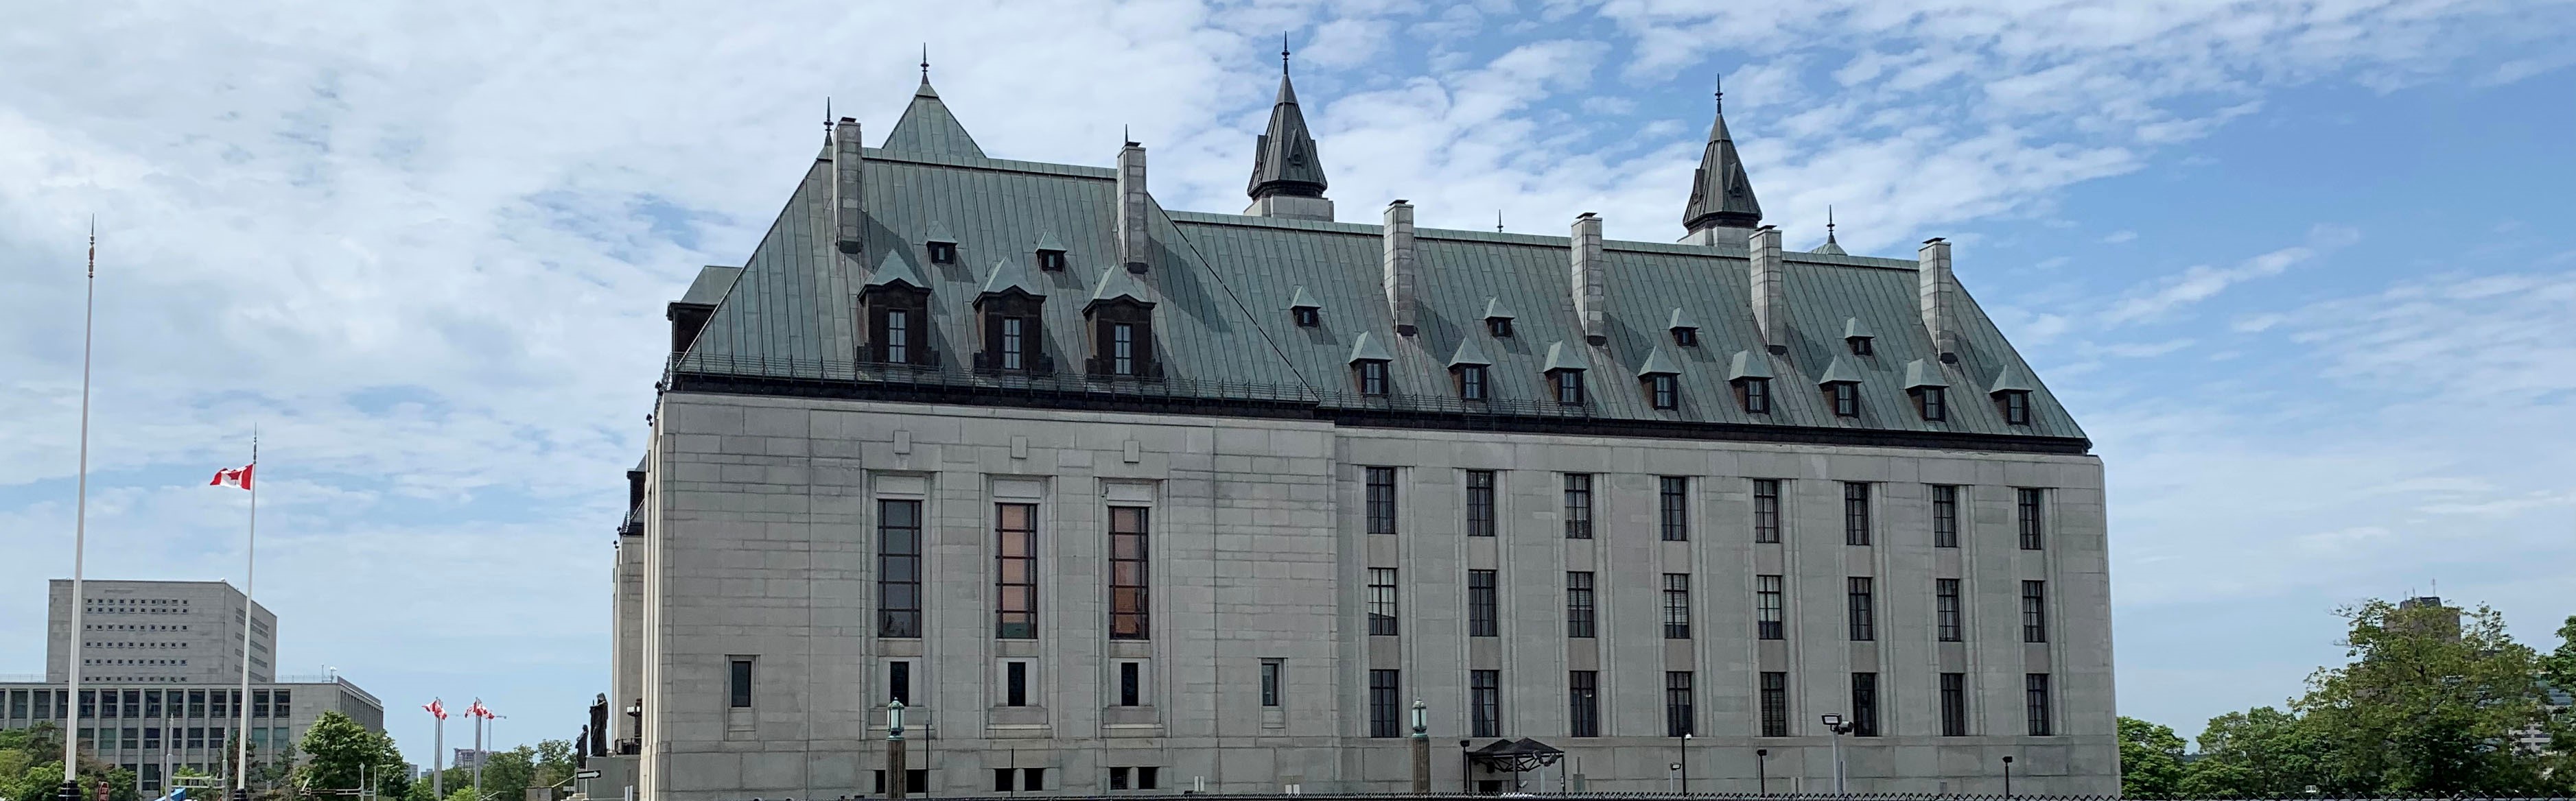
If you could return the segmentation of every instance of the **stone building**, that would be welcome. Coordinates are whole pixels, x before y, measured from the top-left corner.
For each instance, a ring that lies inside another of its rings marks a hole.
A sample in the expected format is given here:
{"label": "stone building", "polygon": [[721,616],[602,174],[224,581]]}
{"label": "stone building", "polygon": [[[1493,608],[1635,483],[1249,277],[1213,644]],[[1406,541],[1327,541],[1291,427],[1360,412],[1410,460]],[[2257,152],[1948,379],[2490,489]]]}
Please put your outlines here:
{"label": "stone building", "polygon": [[[1435,788],[1671,790],[1683,763],[1693,791],[1830,791],[1837,739],[1853,792],[1995,792],[2009,756],[2018,792],[2099,794],[2117,791],[2102,468],[2076,424],[1959,284],[1941,239],[1906,260],[1788,249],[1762,212],[1722,116],[1713,125],[1674,243],[1611,241],[1587,212],[1562,236],[1420,228],[1401,199],[1370,225],[1336,221],[1322,159],[1284,74],[1240,215],[1164,209],[1149,191],[1146,147],[1129,141],[1108,168],[987,157],[924,77],[899,121],[871,148],[854,120],[840,119],[768,234],[740,267],[708,267],[670,308],[671,356],[616,558],[615,730],[645,799],[821,798],[883,791],[888,701],[906,703],[911,787],[934,793],[1401,791],[1410,786],[1409,707],[1426,706]],[[1473,752],[1524,739],[1563,758],[1518,775]],[[1820,722],[1829,713],[1852,722],[1838,739]]]}

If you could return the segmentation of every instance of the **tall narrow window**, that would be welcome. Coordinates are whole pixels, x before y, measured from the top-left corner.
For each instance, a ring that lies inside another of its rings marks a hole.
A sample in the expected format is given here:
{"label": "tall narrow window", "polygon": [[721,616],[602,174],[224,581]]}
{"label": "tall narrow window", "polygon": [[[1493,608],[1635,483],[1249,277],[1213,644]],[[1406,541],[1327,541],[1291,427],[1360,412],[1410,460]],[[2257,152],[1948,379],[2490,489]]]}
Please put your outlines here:
{"label": "tall narrow window", "polygon": [[888,662],[887,682],[888,696],[889,700],[902,702],[908,706],[913,705],[914,701],[910,693],[912,662],[904,660]]}
{"label": "tall narrow window", "polygon": [[2021,603],[2022,635],[2025,643],[2047,643],[2047,632],[2045,602],[2045,581],[2025,580],[2021,582]]}
{"label": "tall narrow window", "polygon": [[1694,675],[1688,671],[1667,671],[1665,692],[1667,737],[1678,737],[1688,734],[1695,734]]}
{"label": "tall narrow window", "polygon": [[997,547],[997,639],[1030,639],[1036,637],[1036,628],[1034,552],[1036,506],[1027,504],[998,504],[996,508]]}
{"label": "tall narrow window", "polygon": [[1870,484],[1863,482],[1844,482],[1844,513],[1847,545],[1871,545]]}
{"label": "tall narrow window", "polygon": [[1359,361],[1354,363],[1361,392],[1366,395],[1382,396],[1388,394],[1387,371],[1387,362],[1372,359]]}
{"label": "tall narrow window", "polygon": [[1267,658],[1260,661],[1260,695],[1261,705],[1265,707],[1281,707],[1283,660],[1275,658]]}
{"label": "tall narrow window", "polygon": [[1853,735],[1864,737],[1875,737],[1880,735],[1880,719],[1877,686],[1878,673],[1873,672],[1856,672],[1851,675],[1851,702]]}
{"label": "tall narrow window", "polygon": [[2020,548],[2026,550],[2041,550],[2044,546],[2044,509],[2045,489],[2019,488],[2016,493],[2017,523]]}
{"label": "tall narrow window", "polygon": [[2050,736],[2052,732],[2052,722],[2049,674],[2043,673],[2026,674],[2026,708],[2028,723],[2028,734],[2032,736]]}
{"label": "tall narrow window", "polygon": [[1588,638],[1595,636],[1594,617],[1594,573],[1587,571],[1575,572],[1567,572],[1567,620],[1569,637]]}
{"label": "tall narrow window", "polygon": [[878,635],[882,637],[916,638],[921,636],[921,502],[916,500],[881,500],[879,504],[879,616]]}
{"label": "tall narrow window", "polygon": [[1498,637],[1498,575],[1496,570],[1469,570],[1468,575],[1468,619],[1469,637]]}
{"label": "tall narrow window", "polygon": [[1399,719],[1401,705],[1399,699],[1399,670],[1369,670],[1369,736],[1375,738],[1391,738],[1400,736]]}
{"label": "tall narrow window", "polygon": [[1467,535],[1490,537],[1496,535],[1495,472],[1487,470],[1466,470],[1467,516]]}
{"label": "tall narrow window", "polygon": [[1958,547],[1959,520],[1958,515],[1958,495],[1959,487],[1951,485],[1931,485],[1932,500],[1933,547],[1950,548]]}
{"label": "tall narrow window", "polygon": [[1015,316],[1001,318],[1000,323],[1001,333],[1000,344],[1002,368],[1014,370],[1023,369],[1025,365],[1025,338],[1024,329],[1027,319]]}
{"label": "tall narrow window", "polygon": [[1921,418],[1927,421],[1946,421],[1946,388],[1934,386],[1924,386],[1912,389]]}
{"label": "tall narrow window", "polygon": [[1767,414],[1770,410],[1769,378],[1749,377],[1734,381],[1744,411],[1753,414]]}
{"label": "tall narrow window", "polygon": [[1482,365],[1459,365],[1456,370],[1457,389],[1462,400],[1485,401],[1488,395],[1487,380],[1487,368]]}
{"label": "tall narrow window", "polygon": [[901,309],[894,309],[887,312],[885,316],[886,329],[885,352],[885,361],[897,363],[909,363],[911,338],[910,321],[910,311]]}
{"label": "tall narrow window", "polygon": [[1665,410],[1677,409],[1678,404],[1678,387],[1677,376],[1659,373],[1649,376],[1647,380],[1650,401],[1654,409]]}
{"label": "tall narrow window", "polygon": [[1014,661],[1004,663],[1005,675],[1004,687],[1005,706],[1022,707],[1027,705],[1027,662]]}
{"label": "tall narrow window", "polygon": [[1369,594],[1367,611],[1368,631],[1371,636],[1394,636],[1398,634],[1398,619],[1397,570],[1392,568],[1370,568],[1368,572],[1368,590]]}
{"label": "tall narrow window", "polygon": [[754,660],[749,657],[734,657],[729,660],[728,686],[729,708],[750,708],[753,703],[753,670]]}
{"label": "tall narrow window", "polygon": [[1689,539],[1688,507],[1688,493],[1689,481],[1688,477],[1667,476],[1659,478],[1659,502],[1661,539],[1665,541],[1685,541]]}
{"label": "tall narrow window", "polygon": [[1559,370],[1552,373],[1557,402],[1564,404],[1581,404],[1585,402],[1583,380],[1583,372],[1578,370]]}
{"label": "tall narrow window", "polygon": [[1826,386],[1827,398],[1835,415],[1841,417],[1859,417],[1858,384],[1850,382],[1835,382]]}
{"label": "tall narrow window", "polygon": [[1757,627],[1758,639],[1771,640],[1784,639],[1784,577],[1780,575],[1759,575],[1757,579]]}
{"label": "tall narrow window", "polygon": [[1953,578],[1936,579],[1936,627],[1938,640],[1944,642],[1957,642],[1962,640],[1960,585],[1962,580]]}
{"label": "tall narrow window", "polygon": [[1761,672],[1759,689],[1760,737],[1788,737],[1786,672]]}
{"label": "tall narrow window", "polygon": [[1318,309],[1306,307],[1292,308],[1292,317],[1295,325],[1299,327],[1317,327],[1320,323]]}
{"label": "tall narrow window", "polygon": [[1581,670],[1569,672],[1569,705],[1570,737],[1598,737],[1600,733],[1598,694],[1598,671]]}
{"label": "tall narrow window", "polygon": [[926,243],[926,248],[930,261],[936,264],[954,264],[957,259],[956,243],[933,241]]}
{"label": "tall narrow window", "polygon": [[1563,475],[1564,494],[1565,526],[1567,539],[1589,539],[1593,538],[1592,497],[1592,476],[1588,474],[1570,474]]}
{"label": "tall narrow window", "polygon": [[1853,641],[1874,641],[1873,582],[1870,577],[1849,577],[1847,581],[1847,594],[1849,618],[1849,639]]}
{"label": "tall narrow window", "polygon": [[1064,271],[1067,267],[1066,251],[1058,250],[1039,250],[1035,252],[1037,264],[1042,271],[1055,272]]}
{"label": "tall narrow window", "polygon": [[1689,639],[1691,634],[1690,575],[1685,573],[1668,573],[1663,575],[1663,623],[1664,637],[1668,639]]}
{"label": "tall narrow window", "polygon": [[1487,318],[1489,334],[1494,337],[1501,338],[1507,338],[1513,336],[1512,318],[1503,317]]}
{"label": "tall narrow window", "polygon": [[1942,736],[1967,736],[1967,717],[1964,673],[1941,673],[1939,679],[1939,701],[1942,718]]}
{"label": "tall narrow window", "polygon": [[1781,498],[1781,481],[1774,479],[1754,479],[1753,484],[1754,518],[1754,540],[1758,543],[1780,543],[1781,527],[1780,502]]}
{"label": "tall narrow window", "polygon": [[1129,323],[1113,323],[1111,327],[1112,351],[1112,374],[1122,376],[1131,376],[1136,374],[1135,365],[1135,337],[1134,325]]}
{"label": "tall narrow window", "polygon": [[1367,532],[1373,534],[1397,534],[1396,469],[1391,467],[1366,467],[1365,472],[1365,509]]}
{"label": "tall narrow window", "polygon": [[2011,425],[2022,426],[2030,425],[2031,419],[2029,398],[2030,392],[2007,390],[1995,394],[1999,407],[2003,414],[2007,423]]}
{"label": "tall narrow window", "polygon": [[1470,679],[1471,737],[1500,737],[1500,699],[1498,670],[1472,670]]}
{"label": "tall narrow window", "polygon": [[1118,689],[1119,705],[1126,707],[1141,706],[1143,692],[1142,683],[1142,664],[1135,662],[1120,662],[1118,673],[1119,682]]}
{"label": "tall narrow window", "polygon": [[1147,548],[1148,510],[1141,507],[1110,507],[1111,570],[1111,604],[1110,637],[1114,639],[1149,639],[1148,570]]}

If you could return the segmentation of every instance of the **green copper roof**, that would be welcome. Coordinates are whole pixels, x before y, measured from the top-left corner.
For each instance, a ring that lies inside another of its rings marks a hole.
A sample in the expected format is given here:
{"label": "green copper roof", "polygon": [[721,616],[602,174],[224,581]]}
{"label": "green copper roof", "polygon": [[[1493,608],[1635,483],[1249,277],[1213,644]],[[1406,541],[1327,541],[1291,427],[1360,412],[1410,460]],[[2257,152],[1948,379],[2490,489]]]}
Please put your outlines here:
{"label": "green copper roof", "polygon": [[1767,379],[1775,377],[1769,366],[1769,356],[1764,353],[1748,350],[1739,350],[1732,355],[1727,376],[1727,381],[1752,378]]}
{"label": "green copper roof", "polygon": [[706,266],[678,302],[682,303],[713,306],[719,303],[732,288],[743,273],[743,269],[738,267]]}
{"label": "green copper roof", "polygon": [[894,252],[888,251],[879,266],[861,286],[866,287],[887,286],[897,284],[902,284],[914,288],[929,288],[930,284],[918,276],[904,259]]}
{"label": "green copper roof", "polygon": [[1256,199],[1272,194],[1320,196],[1328,186],[1316,146],[1300,110],[1291,81],[1283,71],[1278,92],[1266,131],[1255,141],[1255,163],[1247,188],[1248,195]]}
{"label": "green copper roof", "polygon": [[1032,248],[1032,252],[1064,252],[1066,248],[1051,230],[1041,233]]}
{"label": "green copper roof", "polygon": [[1540,372],[1547,373],[1562,370],[1584,371],[1588,369],[1588,362],[1581,353],[1582,346],[1578,345],[1570,346],[1566,341],[1557,341],[1550,344]]}
{"label": "green copper roof", "polygon": [[954,235],[950,234],[946,226],[939,221],[935,220],[930,223],[927,232],[921,240],[926,243],[936,243],[957,244],[959,240]]}
{"label": "green copper roof", "polygon": [[1842,335],[1844,339],[1863,338],[1875,339],[1875,335],[1867,325],[1857,317],[1846,319]]}
{"label": "green copper roof", "polygon": [[2036,392],[2038,388],[2024,369],[2017,364],[2006,364],[1988,391],[1991,394],[2014,391]]}
{"label": "green copper roof", "polygon": [[1659,374],[1678,375],[1681,371],[1671,359],[1666,356],[1662,347],[1658,346],[1651,350],[1637,372],[1640,377]]}
{"label": "green copper roof", "polygon": [[1394,357],[1383,347],[1378,344],[1370,333],[1362,332],[1357,334],[1347,362],[1353,363],[1363,361],[1392,361]]}
{"label": "green copper roof", "polygon": [[1460,344],[1445,366],[1452,367],[1468,365],[1490,366],[1493,362],[1477,344],[1478,337],[1472,335],[1460,338]]}
{"label": "green copper roof", "polygon": [[911,104],[890,131],[883,145],[886,151],[916,155],[984,158],[984,153],[944,104],[925,76],[914,94]]}
{"label": "green copper roof", "polygon": [[1751,228],[1760,224],[1762,212],[1721,110],[1714,117],[1699,167],[1695,171],[1690,196],[1683,219],[1686,228],[1694,231],[1713,226]]}
{"label": "green copper roof", "polygon": [[1516,316],[1509,306],[1505,305],[1501,299],[1497,298],[1489,298],[1485,306],[1482,318],[1487,320],[1498,319],[1511,320]]}
{"label": "green copper roof", "polygon": [[1323,309],[1322,305],[1314,300],[1301,284],[1294,289],[1288,308],[1292,309]]}
{"label": "green copper roof", "polygon": [[1818,386],[1837,383],[1861,383],[1862,379],[1858,371],[1850,367],[1849,361],[1837,354],[1817,380]]}
{"label": "green copper roof", "polygon": [[1922,387],[1945,387],[1949,386],[1936,361],[1924,359],[1915,359],[1907,362],[1905,369],[1905,388],[1909,390]]}
{"label": "green copper roof", "polygon": [[1046,295],[1043,285],[1032,280],[1023,259],[1006,257],[997,262],[982,287],[982,294],[998,294],[1014,289],[1042,298]]}
{"label": "green copper roof", "polygon": [[1093,305],[1123,298],[1132,300],[1151,306],[1156,304],[1125,268],[1119,265],[1104,270],[1091,295],[1085,309]]}
{"label": "green copper roof", "polygon": [[1677,307],[1671,311],[1666,327],[1668,329],[1690,329],[1695,330],[1700,327],[1695,318],[1685,309]]}

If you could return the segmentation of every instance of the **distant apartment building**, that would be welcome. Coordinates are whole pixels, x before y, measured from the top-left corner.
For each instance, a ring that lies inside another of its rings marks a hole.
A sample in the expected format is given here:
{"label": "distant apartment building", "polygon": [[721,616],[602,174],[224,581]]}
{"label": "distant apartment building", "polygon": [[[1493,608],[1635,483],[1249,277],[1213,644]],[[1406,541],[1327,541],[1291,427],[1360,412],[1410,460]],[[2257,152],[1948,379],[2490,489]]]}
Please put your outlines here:
{"label": "distant apartment building", "polygon": [[[225,582],[159,581],[85,581],[82,591],[81,649],[74,656],[70,581],[53,580],[45,681],[0,681],[0,729],[25,729],[42,723],[75,731],[84,750],[137,776],[139,791],[158,794],[182,767],[215,776],[227,770],[230,744],[246,705],[253,764],[269,764],[291,750],[323,712],[338,710],[372,732],[384,729],[382,701],[342,677],[279,677],[274,673],[275,617]],[[82,659],[82,681],[77,697],[65,686],[71,658]],[[246,660],[252,684],[246,697],[238,683]],[[250,627],[251,649],[240,647],[244,624]]]}

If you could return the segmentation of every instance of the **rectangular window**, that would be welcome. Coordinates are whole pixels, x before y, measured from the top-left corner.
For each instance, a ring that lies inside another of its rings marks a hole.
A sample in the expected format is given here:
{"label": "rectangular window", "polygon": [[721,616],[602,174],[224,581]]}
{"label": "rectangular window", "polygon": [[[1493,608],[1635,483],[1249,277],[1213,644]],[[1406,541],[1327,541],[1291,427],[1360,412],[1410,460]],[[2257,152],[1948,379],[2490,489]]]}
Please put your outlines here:
{"label": "rectangular window", "polygon": [[1137,781],[1137,789],[1144,790],[1153,790],[1159,788],[1159,768],[1154,766],[1136,767]]}
{"label": "rectangular window", "polygon": [[[1015,791],[1015,779],[1018,771],[1013,768],[994,768],[993,773],[993,791],[999,793],[1006,793]],[[1112,768],[1112,789],[1120,789],[1123,785],[1124,776],[1120,772],[1124,769]]]}
{"label": "rectangular window", "polygon": [[1965,673],[1941,673],[1939,680],[1940,706],[1942,718],[1942,736],[1967,736],[1967,721],[1965,683]]}
{"label": "rectangular window", "polygon": [[1368,572],[1368,589],[1369,593],[1367,616],[1369,634],[1373,636],[1394,636],[1399,634],[1398,617],[1397,570],[1392,568],[1370,568]]}
{"label": "rectangular window", "polygon": [[2009,425],[2030,425],[2030,416],[2029,393],[2022,391],[2007,391],[1999,394],[2001,395],[2004,414]]}
{"label": "rectangular window", "polygon": [[909,314],[907,310],[896,309],[887,311],[885,315],[886,327],[885,360],[894,363],[909,363]]}
{"label": "rectangular window", "polygon": [[1764,672],[1760,674],[1759,697],[1761,737],[1789,737],[1787,709],[1786,672]]}
{"label": "rectangular window", "polygon": [[1490,537],[1496,535],[1495,472],[1486,470],[1466,470],[1466,535]]}
{"label": "rectangular window", "polygon": [[162,692],[158,690],[146,690],[144,694],[145,702],[145,710],[144,717],[156,719],[165,717],[162,707]]}
{"label": "rectangular window", "polygon": [[187,703],[188,707],[187,717],[201,719],[206,717],[206,695],[204,691],[198,690],[189,691]]}
{"label": "rectangular window", "polygon": [[1576,539],[1593,539],[1592,510],[1592,476],[1588,474],[1565,474],[1563,478],[1564,494],[1565,529],[1567,538]]}
{"label": "rectangular window", "polygon": [[1390,738],[1400,736],[1399,727],[1400,705],[1399,694],[1399,670],[1369,670],[1369,736],[1375,738]]}
{"label": "rectangular window", "polygon": [[1844,511],[1847,545],[1865,546],[1871,544],[1870,493],[1870,484],[1863,482],[1843,482],[1844,496]]}
{"label": "rectangular window", "polygon": [[1936,628],[1938,640],[1944,642],[1958,642],[1962,640],[1961,602],[1960,595],[1960,579],[1944,578],[1936,580]]}
{"label": "rectangular window", "polygon": [[1593,572],[1586,571],[1578,572],[1569,571],[1566,575],[1567,583],[1567,620],[1569,637],[1588,638],[1595,636],[1594,615]]}
{"label": "rectangular window", "polygon": [[1677,376],[1658,374],[1649,377],[1648,382],[1652,407],[1659,410],[1669,410],[1676,409],[1678,404]]}
{"label": "rectangular window", "polygon": [[1148,510],[1141,507],[1110,507],[1111,564],[1111,639],[1149,639],[1147,535]]}
{"label": "rectangular window", "polygon": [[1113,347],[1112,374],[1126,376],[1135,374],[1134,344],[1134,325],[1129,323],[1114,323],[1111,330]]}
{"label": "rectangular window", "polygon": [[753,695],[754,659],[747,657],[734,657],[729,660],[729,678],[728,682],[729,706],[738,709],[751,707]]}
{"label": "rectangular window", "polygon": [[1470,679],[1471,737],[1500,737],[1500,698],[1498,670],[1472,670]]}
{"label": "rectangular window", "polygon": [[1024,365],[1024,335],[1025,317],[1002,317],[1000,321],[1001,335],[1001,365],[1003,369],[1022,369]]}
{"label": "rectangular window", "polygon": [[899,660],[888,663],[888,700],[902,702],[908,706],[913,705],[914,701],[910,694],[912,662]]}
{"label": "rectangular window", "polygon": [[[269,690],[255,690],[253,693],[252,718],[265,718],[270,716]],[[112,705],[115,693],[111,690],[107,695]]]}
{"label": "rectangular window", "polygon": [[2026,674],[2026,701],[2028,724],[2028,735],[2033,736],[2050,736],[2052,732],[2052,719],[2049,674],[2043,673]]}
{"label": "rectangular window", "polygon": [[1486,367],[1478,365],[1463,365],[1458,370],[1458,389],[1461,398],[1465,400],[1485,400],[1487,396],[1486,381]]}
{"label": "rectangular window", "polygon": [[1283,660],[1275,658],[1265,658],[1260,661],[1260,695],[1261,705],[1265,707],[1277,707],[1281,706]]}
{"label": "rectangular window", "polygon": [[[928,769],[910,769],[905,772],[904,782],[907,794],[920,795],[928,794]],[[887,792],[885,770],[875,770],[874,775],[874,792],[881,795]]]}
{"label": "rectangular window", "polygon": [[1918,409],[1922,419],[1929,421],[1946,421],[1946,389],[1939,387],[1923,387],[1916,390]]}
{"label": "rectangular window", "polygon": [[2026,580],[2021,582],[2021,609],[2023,640],[2027,643],[2047,643],[2047,632],[2045,602],[2045,581]]}
{"label": "rectangular window", "polygon": [[1136,662],[1120,662],[1118,673],[1118,691],[1119,705],[1125,707],[1136,707],[1142,705],[1141,664]]}
{"label": "rectangular window", "polygon": [[1675,737],[1695,733],[1694,674],[1687,671],[1668,671],[1665,690],[1667,737]]}
{"label": "rectangular window", "polygon": [[1013,661],[1005,663],[1005,705],[1013,707],[1027,706],[1028,662]]}
{"label": "rectangular window", "polygon": [[1570,737],[1599,737],[1600,725],[1598,701],[1598,671],[1583,670],[1569,672],[1569,703]]}
{"label": "rectangular window", "polygon": [[1830,401],[1835,414],[1841,417],[1855,417],[1859,415],[1857,390],[1858,384],[1846,382],[1839,382],[1829,385],[1828,392]]}
{"label": "rectangular window", "polygon": [[1046,789],[1045,776],[1046,768],[1023,768],[1022,773],[1022,789],[1026,791],[1042,791]]}
{"label": "rectangular window", "polygon": [[1873,672],[1856,672],[1851,675],[1851,702],[1853,735],[1864,737],[1874,737],[1880,735],[1880,717],[1877,688],[1878,673]]}
{"label": "rectangular window", "polygon": [[1493,570],[1469,570],[1468,575],[1468,634],[1472,637],[1498,637],[1498,572]]}
{"label": "rectangular window", "polygon": [[1665,541],[1687,541],[1689,537],[1688,512],[1688,491],[1689,481],[1687,477],[1666,476],[1659,479],[1659,502],[1661,539]]}
{"label": "rectangular window", "polygon": [[1753,483],[1754,517],[1754,540],[1758,543],[1777,543],[1781,541],[1781,518],[1780,513],[1781,481],[1774,479],[1755,479]]}
{"label": "rectangular window", "polygon": [[1124,790],[1131,789],[1130,779],[1131,769],[1127,767],[1110,767],[1109,772],[1109,790]]}
{"label": "rectangular window", "polygon": [[1666,639],[1690,639],[1691,632],[1690,575],[1685,573],[1668,573],[1663,575],[1663,634]]}
{"label": "rectangular window", "polygon": [[1847,591],[1850,639],[1854,641],[1874,641],[1873,582],[1870,577],[1849,577],[1847,581]]}
{"label": "rectangular window", "polygon": [[2021,488],[2016,490],[2018,528],[2020,548],[2026,550],[2041,550],[2044,545],[2044,514],[2043,505],[2045,489]]}
{"label": "rectangular window", "polygon": [[920,562],[922,550],[921,502],[916,500],[882,500],[879,504],[879,616],[878,635],[882,637],[920,638],[922,608]]}
{"label": "rectangular window", "polygon": [[1035,581],[1035,504],[998,504],[996,508],[998,555],[996,637],[1007,639],[1031,639],[1036,637]]}
{"label": "rectangular window", "polygon": [[1391,467],[1366,467],[1365,472],[1365,508],[1367,532],[1373,534],[1397,534],[1396,469]]}
{"label": "rectangular window", "polygon": [[1759,575],[1757,579],[1757,633],[1760,640],[1784,640],[1784,577],[1780,575]]}
{"label": "rectangular window", "polygon": [[1760,378],[1744,378],[1735,382],[1744,411],[1748,413],[1762,414],[1769,412],[1769,390],[1768,379]]}
{"label": "rectangular window", "polygon": [[1931,485],[1932,499],[1933,547],[1954,548],[1958,547],[1959,520],[1958,515],[1958,487],[1950,485]]}
{"label": "rectangular window", "polygon": [[1557,401],[1562,404],[1580,404],[1584,403],[1583,372],[1575,370],[1558,370],[1553,374]]}
{"label": "rectangular window", "polygon": [[1373,360],[1358,361],[1361,392],[1367,395],[1387,395],[1386,367],[1388,362]]}

